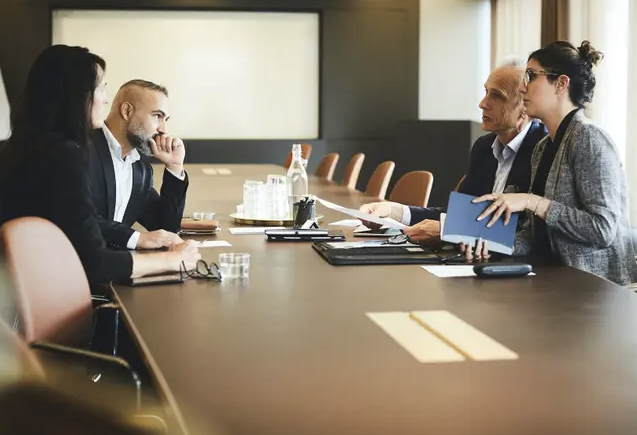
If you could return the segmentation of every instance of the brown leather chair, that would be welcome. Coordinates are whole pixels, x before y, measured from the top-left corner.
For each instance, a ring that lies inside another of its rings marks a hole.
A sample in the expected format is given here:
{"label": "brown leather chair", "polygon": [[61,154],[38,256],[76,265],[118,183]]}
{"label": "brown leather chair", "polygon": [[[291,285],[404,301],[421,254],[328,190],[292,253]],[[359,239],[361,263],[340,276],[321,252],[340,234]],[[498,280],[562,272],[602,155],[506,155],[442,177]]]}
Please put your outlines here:
{"label": "brown leather chair", "polygon": [[100,378],[105,369],[123,373],[134,386],[138,407],[140,401],[141,381],[126,361],[116,356],[119,333],[119,311],[116,305],[99,300],[102,304],[94,308],[94,302],[83,267],[72,244],[61,230],[49,221],[36,217],[23,217],[5,223],[0,230],[0,241],[16,300],[20,336],[32,347],[66,360],[79,361],[94,368]]}
{"label": "brown leather chair", "polygon": [[[303,159],[307,162],[310,158],[312,150],[312,148],[311,144],[303,143],[301,145],[301,155]],[[287,155],[286,159],[284,163],[284,168],[289,168],[292,162],[293,154],[292,156],[292,151],[289,151]]]}
{"label": "brown leather chair", "polygon": [[455,187],[454,191],[458,191],[459,188],[462,183],[466,177],[466,173],[465,175],[463,175]]}
{"label": "brown leather chair", "polygon": [[315,173],[316,176],[327,180],[331,181],[339,159],[339,153],[329,153],[323,158],[319,164]]}
{"label": "brown leather chair", "polygon": [[396,183],[390,195],[389,200],[395,202],[410,206],[427,207],[433,184],[433,174],[427,171],[412,171],[403,175]]}
{"label": "brown leather chair", "polygon": [[396,164],[392,161],[385,161],[378,166],[372,174],[368,182],[365,194],[368,196],[384,199]]}
{"label": "brown leather chair", "polygon": [[[0,353],[7,359],[3,359],[0,370],[2,377],[10,377],[16,379],[44,379],[44,371],[40,362],[34,353],[18,335],[15,331],[8,326],[4,321],[0,319]],[[14,373],[8,373],[9,369],[14,369]],[[10,361],[9,365],[6,361]]]}
{"label": "brown leather chair", "polygon": [[353,190],[355,190],[365,157],[365,154],[361,153],[356,153],[351,159],[344,171],[342,180],[341,185]]}

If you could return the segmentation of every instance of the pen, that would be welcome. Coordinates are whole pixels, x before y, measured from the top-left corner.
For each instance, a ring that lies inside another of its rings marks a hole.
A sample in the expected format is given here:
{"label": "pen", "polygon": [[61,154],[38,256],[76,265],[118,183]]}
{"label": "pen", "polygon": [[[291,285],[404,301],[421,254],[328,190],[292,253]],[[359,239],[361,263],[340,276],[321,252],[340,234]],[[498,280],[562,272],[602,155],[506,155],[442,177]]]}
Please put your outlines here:
{"label": "pen", "polygon": [[451,260],[463,257],[466,254],[462,253],[460,253],[450,257],[444,258],[441,260],[443,263],[448,261]]}

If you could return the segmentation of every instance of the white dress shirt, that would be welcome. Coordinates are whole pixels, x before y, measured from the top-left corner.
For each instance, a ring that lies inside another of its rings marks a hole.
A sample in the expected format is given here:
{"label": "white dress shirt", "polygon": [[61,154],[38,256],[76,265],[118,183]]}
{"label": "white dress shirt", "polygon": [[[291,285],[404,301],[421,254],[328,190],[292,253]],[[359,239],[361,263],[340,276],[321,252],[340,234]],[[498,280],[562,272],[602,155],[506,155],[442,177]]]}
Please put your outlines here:
{"label": "white dress shirt", "polygon": [[[528,122],[526,126],[504,147],[502,145],[497,136],[492,145],[493,154],[498,162],[492,193],[498,194],[504,192],[509,174],[518,151],[532,123]],[[409,226],[411,222],[411,212],[408,206],[403,205],[402,223]]]}
{"label": "white dress shirt", "polygon": [[[139,152],[134,148],[126,157],[122,157],[122,147],[105,124],[102,128],[104,132],[109,148],[113,163],[115,178],[116,191],[114,213],[111,220],[122,223],[131,196],[133,184],[133,164],[141,158]],[[126,244],[128,249],[136,249],[140,234],[136,230]],[[171,174],[182,181],[185,179],[185,174],[180,174],[168,169]]]}

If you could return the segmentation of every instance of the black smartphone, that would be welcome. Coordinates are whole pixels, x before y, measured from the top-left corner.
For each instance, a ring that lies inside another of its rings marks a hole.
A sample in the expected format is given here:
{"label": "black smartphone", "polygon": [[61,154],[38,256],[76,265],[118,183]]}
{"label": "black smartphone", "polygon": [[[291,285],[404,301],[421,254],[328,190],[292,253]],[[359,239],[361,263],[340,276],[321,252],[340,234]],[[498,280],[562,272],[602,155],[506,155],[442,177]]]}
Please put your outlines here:
{"label": "black smartphone", "polygon": [[131,279],[129,284],[132,286],[157,285],[165,284],[182,283],[184,282],[184,280],[181,273],[174,273],[172,274],[168,274],[154,275],[135,278]]}

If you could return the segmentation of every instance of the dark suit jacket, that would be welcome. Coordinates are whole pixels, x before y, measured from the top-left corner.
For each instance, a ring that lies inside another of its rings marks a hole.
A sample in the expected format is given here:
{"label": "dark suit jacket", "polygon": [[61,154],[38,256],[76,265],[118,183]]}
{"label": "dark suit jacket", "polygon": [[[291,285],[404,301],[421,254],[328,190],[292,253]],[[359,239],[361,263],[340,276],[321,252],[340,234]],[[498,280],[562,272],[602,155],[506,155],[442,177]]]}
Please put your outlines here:
{"label": "dark suit jacket", "polygon": [[[498,162],[493,153],[492,146],[497,136],[493,132],[477,139],[471,150],[469,168],[465,178],[459,187],[458,192],[474,196],[480,196],[491,193],[494,185]],[[529,192],[531,177],[531,158],[536,144],[548,134],[545,126],[537,121],[533,121],[516,155],[505,186],[505,191],[512,192]],[[437,207],[410,207],[411,215],[411,226],[426,219],[439,220],[441,212],[444,212],[445,208]]]}
{"label": "dark suit jacket", "polygon": [[134,231],[131,227],[134,223],[138,222],[150,231],[161,229],[177,233],[179,231],[183,214],[188,184],[188,176],[182,182],[164,169],[161,195],[153,188],[153,173],[152,166],[142,158],[133,164],[133,186],[129,202],[122,223],[113,221],[115,205],[116,190],[114,168],[106,136],[101,128],[91,131],[92,146],[89,147],[89,174],[91,181],[94,205],[99,216],[98,222],[104,239],[113,247],[126,248],[127,243]]}
{"label": "dark suit jacket", "polygon": [[[98,226],[86,168],[86,155],[77,144],[52,139],[37,154],[18,162],[0,181],[0,224],[12,219],[28,216],[41,217],[52,222],[62,230],[75,248],[82,263],[88,279],[92,286],[103,282],[124,280],[131,277],[132,269],[132,255],[128,252],[108,250]],[[57,261],[53,258],[45,261]]]}

